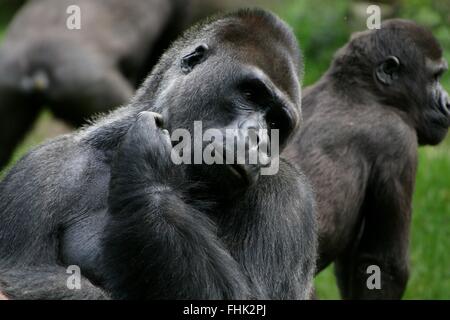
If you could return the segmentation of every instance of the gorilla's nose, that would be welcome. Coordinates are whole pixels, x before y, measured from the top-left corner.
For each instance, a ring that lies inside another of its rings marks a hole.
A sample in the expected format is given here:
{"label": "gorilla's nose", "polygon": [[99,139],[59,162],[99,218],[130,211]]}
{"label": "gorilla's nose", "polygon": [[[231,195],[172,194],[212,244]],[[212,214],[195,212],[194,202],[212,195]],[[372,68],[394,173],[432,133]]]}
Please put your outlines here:
{"label": "gorilla's nose", "polygon": [[258,154],[259,160],[265,160],[259,164],[264,165],[270,152],[270,139],[268,131],[264,126],[251,120],[248,120],[241,124],[239,128],[239,140],[245,144],[245,149],[247,154],[253,155]]}

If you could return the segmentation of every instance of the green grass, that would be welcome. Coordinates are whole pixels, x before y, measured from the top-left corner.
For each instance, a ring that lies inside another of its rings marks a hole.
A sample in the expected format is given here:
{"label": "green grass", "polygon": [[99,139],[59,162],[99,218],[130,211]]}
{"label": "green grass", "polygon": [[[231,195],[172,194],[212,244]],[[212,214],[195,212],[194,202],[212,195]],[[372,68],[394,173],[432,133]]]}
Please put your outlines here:
{"label": "green grass", "polygon": [[[419,167],[417,175],[412,226],[411,251],[411,276],[405,296],[406,299],[450,299],[450,209],[450,136],[439,147],[422,147],[419,152]],[[318,5],[317,1],[293,0],[291,4],[279,10],[279,14],[292,25],[301,43],[305,56],[306,72],[304,84],[311,84],[327,69],[333,53],[346,42],[351,31],[346,22],[349,8],[349,1],[322,0]],[[447,61],[450,60],[450,28],[436,12],[447,12],[445,8],[431,9],[433,4],[440,6],[446,1],[426,0],[426,4],[421,0],[410,0],[415,3],[402,13],[402,16],[411,17],[420,22],[431,27],[445,47]],[[58,130],[44,130],[55,124],[50,113],[44,111],[35,127],[16,151],[10,164],[10,167],[31,148],[39,143]],[[331,267],[317,276],[316,283],[317,296],[321,299],[338,299],[339,297]],[[7,20],[0,7],[0,39]],[[450,74],[443,79],[443,85],[450,91]]]}

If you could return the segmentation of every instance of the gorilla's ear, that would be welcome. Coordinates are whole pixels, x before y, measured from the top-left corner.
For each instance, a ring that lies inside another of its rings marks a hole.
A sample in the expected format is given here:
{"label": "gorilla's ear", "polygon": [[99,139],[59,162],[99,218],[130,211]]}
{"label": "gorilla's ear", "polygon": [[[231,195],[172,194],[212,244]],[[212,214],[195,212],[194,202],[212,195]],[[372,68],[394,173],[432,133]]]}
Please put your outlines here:
{"label": "gorilla's ear", "polygon": [[183,57],[182,56],[181,63],[181,68],[183,73],[187,74],[192,71],[194,67],[204,61],[205,57],[208,50],[208,46],[205,44],[200,44],[194,51]]}
{"label": "gorilla's ear", "polygon": [[378,80],[382,83],[386,85],[391,85],[393,81],[397,79],[398,78],[398,74],[400,67],[400,61],[397,57],[393,56],[389,56],[382,62],[377,66],[376,72],[376,76]]}

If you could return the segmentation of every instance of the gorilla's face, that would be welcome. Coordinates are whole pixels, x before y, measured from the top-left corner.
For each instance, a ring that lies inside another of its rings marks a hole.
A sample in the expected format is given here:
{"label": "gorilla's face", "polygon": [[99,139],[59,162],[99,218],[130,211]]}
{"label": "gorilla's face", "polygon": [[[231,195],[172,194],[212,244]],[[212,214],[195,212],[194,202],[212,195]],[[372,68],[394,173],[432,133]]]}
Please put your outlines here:
{"label": "gorilla's face", "polygon": [[[227,129],[238,129],[238,131],[268,129],[268,136],[257,136],[257,143],[265,143],[270,145],[270,129],[278,129],[280,152],[298,126],[300,118],[300,88],[296,70],[289,54],[277,48],[271,51],[253,44],[239,47],[211,41],[203,43],[199,43],[180,54],[179,59],[170,69],[171,79],[158,97],[158,103],[164,106],[163,117],[169,132],[182,128],[191,131],[192,147],[199,137],[194,135],[194,121],[201,121],[203,133],[209,129],[220,130],[225,138]],[[237,164],[237,152],[233,152],[235,158],[232,164],[194,165],[190,168],[193,174],[213,183],[219,183],[222,188],[232,189],[239,185],[248,186],[255,182],[259,175],[261,165]],[[245,136],[237,135],[236,140],[245,139]],[[203,147],[210,143],[203,141]],[[234,141],[237,146],[241,141]],[[276,77],[272,76],[276,70]]]}
{"label": "gorilla's face", "polygon": [[427,144],[431,145],[435,145],[441,142],[446,136],[450,123],[450,102],[448,94],[440,84],[440,79],[444,74],[448,67],[447,63],[444,59],[432,60],[421,55],[413,58],[403,56],[391,56],[386,58],[378,67],[376,71],[376,78],[384,87],[385,98],[390,104],[402,106],[409,113],[417,132],[419,144],[423,145]]}
{"label": "gorilla's face", "polygon": [[448,94],[440,83],[440,79],[447,69],[448,67],[447,62],[443,60],[436,62],[428,61],[425,75],[429,79],[426,91],[426,96],[428,100],[422,107],[421,112],[421,121],[418,129],[419,143],[424,144],[436,145],[444,139],[448,131],[450,124],[450,102]]}

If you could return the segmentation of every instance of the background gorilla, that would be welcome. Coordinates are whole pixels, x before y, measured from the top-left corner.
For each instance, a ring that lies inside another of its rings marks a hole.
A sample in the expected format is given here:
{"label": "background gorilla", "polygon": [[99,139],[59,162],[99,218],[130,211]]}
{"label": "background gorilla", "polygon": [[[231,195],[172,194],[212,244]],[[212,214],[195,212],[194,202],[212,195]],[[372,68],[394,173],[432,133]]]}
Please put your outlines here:
{"label": "background gorilla", "polygon": [[[34,121],[43,106],[48,106],[55,115],[75,126],[79,126],[88,118],[95,114],[109,110],[129,100],[134,92],[135,87],[141,82],[173,37],[182,29],[184,22],[181,16],[181,10],[184,0],[136,0],[132,1],[112,0],[95,1],[87,0],[31,0],[21,9],[10,25],[0,49],[0,159],[0,168],[6,164],[16,145]],[[70,30],[65,26],[69,15],[66,11],[70,5],[78,5],[81,10],[81,30]]]}
{"label": "background gorilla", "polygon": [[[401,20],[391,20],[383,24],[381,29],[356,34],[347,45],[338,52],[331,67],[318,83],[306,89],[303,98],[305,125],[296,138],[294,146],[288,150],[287,157],[300,164],[310,179],[317,194],[319,222],[319,271],[335,260],[339,288],[344,298],[401,298],[408,280],[408,248],[411,213],[411,202],[416,172],[418,144],[437,144],[445,137],[450,123],[450,108],[447,94],[440,85],[439,78],[447,69],[447,63],[443,59],[440,45],[430,32],[412,22]],[[366,272],[368,265],[378,265],[381,270],[381,290],[368,290],[366,283],[369,276]]]}
{"label": "background gorilla", "polygon": [[[255,177],[252,172],[241,170],[241,176],[235,176],[227,165],[209,166],[175,166],[169,158],[170,143],[166,135],[177,128],[191,128],[193,120],[202,120],[205,128],[219,128],[234,124],[238,127],[254,118],[253,127],[282,129],[280,145],[285,145],[300,120],[300,90],[297,73],[301,66],[299,50],[294,36],[284,23],[267,12],[251,10],[228,15],[195,27],[181,38],[167,51],[130,104],[82,131],[56,139],[36,149],[23,158],[0,184],[0,290],[12,298],[103,298],[107,295],[116,298],[176,298],[185,299],[254,298],[295,299],[309,297],[314,268],[316,239],[311,192],[299,171],[283,160],[277,175]],[[80,265],[83,276],[81,291],[66,288],[67,277],[65,266]],[[248,176],[255,182],[246,185]],[[162,113],[165,117],[155,116],[153,112]]]}

